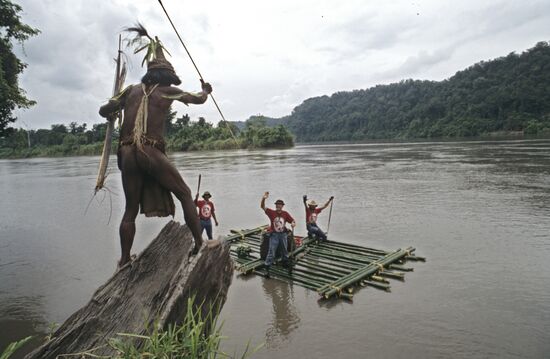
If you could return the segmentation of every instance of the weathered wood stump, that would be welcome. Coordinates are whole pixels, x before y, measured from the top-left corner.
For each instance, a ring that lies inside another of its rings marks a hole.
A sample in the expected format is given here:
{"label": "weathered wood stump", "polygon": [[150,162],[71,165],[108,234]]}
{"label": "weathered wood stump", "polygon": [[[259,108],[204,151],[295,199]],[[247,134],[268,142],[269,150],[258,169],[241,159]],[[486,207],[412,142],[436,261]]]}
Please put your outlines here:
{"label": "weathered wood stump", "polygon": [[124,267],[113,275],[104,285],[97,289],[89,303],[69,317],[53,335],[51,340],[25,357],[28,358],[53,359],[62,354],[77,353],[100,347],[93,354],[106,355],[114,354],[113,349],[106,342],[118,333],[146,334],[146,328],[158,327],[166,328],[168,324],[181,322],[186,311],[189,297],[195,295],[195,303],[205,303],[203,307],[205,311],[212,305],[222,306],[226,299],[227,292],[232,280],[233,266],[229,251],[229,245],[223,242],[219,245],[210,247],[205,243],[196,255],[192,256],[193,238],[187,227],[171,220],[146,249],[131,264]]}

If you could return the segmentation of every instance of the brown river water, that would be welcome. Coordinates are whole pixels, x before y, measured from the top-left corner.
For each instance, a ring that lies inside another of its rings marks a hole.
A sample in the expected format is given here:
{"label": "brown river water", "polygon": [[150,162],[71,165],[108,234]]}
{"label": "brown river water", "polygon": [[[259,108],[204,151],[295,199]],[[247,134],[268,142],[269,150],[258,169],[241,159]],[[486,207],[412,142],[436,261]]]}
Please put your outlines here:
{"label": "brown river water", "polygon": [[[270,201],[280,197],[287,202],[286,209],[298,219],[297,233],[305,233],[302,194],[322,202],[335,195],[329,238],[389,250],[412,246],[429,261],[409,264],[416,270],[406,275],[406,282],[393,281],[391,294],[369,287],[356,292],[353,302],[338,301],[320,302],[316,293],[297,286],[257,277],[235,277],[222,313],[225,352],[241,353],[249,339],[253,345],[265,344],[252,358],[550,358],[550,140],[486,142],[443,142],[299,146],[288,150],[211,152],[176,154],[170,156],[194,192],[199,172],[202,176],[202,189],[212,192],[220,224],[214,234],[227,234],[230,229],[252,228],[268,222],[258,205],[263,191],[271,191]],[[99,195],[84,213],[92,194],[99,158],[93,157],[0,161],[0,352],[9,342],[29,335],[44,336],[51,323],[59,323],[87,302],[96,288],[112,275],[119,252],[117,232],[124,201],[115,158],[107,184],[113,195]],[[168,220],[138,218],[135,251],[143,249]],[[326,229],[328,212],[320,215],[319,223]],[[184,221],[179,207],[175,220]]]}

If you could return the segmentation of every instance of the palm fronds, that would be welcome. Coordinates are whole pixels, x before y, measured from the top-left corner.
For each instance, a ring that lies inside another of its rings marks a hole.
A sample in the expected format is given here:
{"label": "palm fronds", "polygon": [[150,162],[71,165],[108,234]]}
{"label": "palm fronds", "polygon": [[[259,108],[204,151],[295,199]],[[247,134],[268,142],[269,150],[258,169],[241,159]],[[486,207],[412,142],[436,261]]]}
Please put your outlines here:
{"label": "palm fronds", "polygon": [[156,35],[154,38],[150,36],[145,28],[142,24],[138,22],[135,26],[125,28],[124,31],[131,33],[135,33],[135,36],[126,40],[128,47],[134,47],[134,55],[145,50],[147,51],[141,63],[142,67],[146,62],[148,63],[156,59],[159,49],[171,55],[161,42]]}

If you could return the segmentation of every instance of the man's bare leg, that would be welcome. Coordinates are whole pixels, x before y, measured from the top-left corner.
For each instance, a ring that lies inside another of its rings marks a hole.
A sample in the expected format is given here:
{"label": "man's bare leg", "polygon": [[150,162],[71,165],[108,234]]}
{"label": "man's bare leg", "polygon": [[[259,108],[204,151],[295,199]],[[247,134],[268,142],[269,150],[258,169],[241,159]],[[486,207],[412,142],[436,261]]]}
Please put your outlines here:
{"label": "man's bare leg", "polygon": [[120,153],[121,159],[121,166],[122,182],[124,190],[126,202],[125,211],[119,229],[121,249],[121,257],[119,263],[119,268],[131,260],[131,250],[135,235],[135,220],[139,211],[139,204],[143,183],[143,179],[138,167],[136,160],[133,146],[123,146]]}
{"label": "man's bare leg", "polygon": [[195,249],[199,249],[203,242],[202,235],[202,231],[197,213],[196,206],[193,200],[191,191],[175,167],[169,161],[165,154],[153,147],[149,146],[144,146],[144,150],[145,154],[138,151],[137,154],[138,164],[141,169],[145,171],[154,178],[165,188],[172,192],[181,203],[185,221],[192,233],[195,241]]}

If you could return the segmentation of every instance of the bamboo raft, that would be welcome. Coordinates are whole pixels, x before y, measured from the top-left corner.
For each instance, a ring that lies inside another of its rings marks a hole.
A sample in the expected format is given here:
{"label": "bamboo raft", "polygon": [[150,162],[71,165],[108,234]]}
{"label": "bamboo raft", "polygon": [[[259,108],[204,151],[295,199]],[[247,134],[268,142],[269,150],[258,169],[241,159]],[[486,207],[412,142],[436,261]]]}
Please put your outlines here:
{"label": "bamboo raft", "polygon": [[[290,241],[299,245],[290,247],[289,254],[293,261],[294,265],[291,273],[276,262],[270,269],[269,276],[275,279],[295,284],[317,292],[324,299],[335,297],[352,300],[354,288],[369,286],[390,292],[390,283],[388,279],[394,279],[404,281],[404,272],[410,272],[414,269],[403,265],[409,261],[425,261],[425,258],[414,255],[415,248],[411,247],[389,251],[371,248],[342,242],[332,241],[319,242],[313,238],[308,237],[300,238]],[[244,230],[232,230],[230,235],[225,238],[231,244],[230,253],[235,262],[236,270],[243,275],[253,273],[264,277],[268,274],[263,266],[264,261],[260,255],[263,238],[267,225],[252,229]]]}

